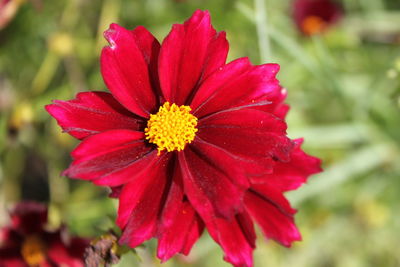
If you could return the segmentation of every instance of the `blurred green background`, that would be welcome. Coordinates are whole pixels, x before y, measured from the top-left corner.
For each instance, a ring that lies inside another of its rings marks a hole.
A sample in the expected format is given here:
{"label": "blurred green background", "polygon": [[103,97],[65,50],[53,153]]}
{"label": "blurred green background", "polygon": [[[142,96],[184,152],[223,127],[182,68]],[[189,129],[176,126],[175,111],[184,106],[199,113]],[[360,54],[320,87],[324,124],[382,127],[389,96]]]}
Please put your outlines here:
{"label": "blurred green background", "polygon": [[[101,49],[106,43],[101,34],[113,21],[129,29],[144,24],[160,41],[168,34],[172,23],[181,23],[196,9],[210,9],[213,23],[217,30],[225,30],[230,44],[230,60],[244,56],[250,57],[253,63],[276,62],[281,65],[279,78],[288,91],[288,103],[292,106],[288,117],[289,133],[291,138],[305,137],[305,151],[323,159],[324,173],[312,177],[307,185],[288,195],[298,212],[297,223],[303,235],[303,242],[298,242],[290,249],[283,248],[259,235],[255,257],[255,266],[341,266],[345,267],[384,266],[400,266],[400,215],[400,123],[400,2],[396,0],[343,0],[345,15],[341,22],[322,35],[305,37],[298,32],[291,18],[291,1],[261,0],[145,0],[34,0],[22,2],[16,16],[0,32],[0,225],[7,222],[6,207],[22,199],[33,199],[50,203],[50,221],[54,226],[66,221],[73,233],[85,236],[97,236],[113,225],[117,202],[106,197],[108,192],[89,183],[60,177],[60,173],[71,161],[69,153],[77,143],[71,136],[63,133],[42,107],[53,99],[71,99],[79,91],[106,89],[99,71],[99,57]],[[176,257],[162,266],[231,266],[223,261],[221,249],[205,234],[195,246],[189,257]],[[156,245],[154,239],[138,250],[141,261],[131,253],[123,257],[120,266],[160,266],[154,255]]]}

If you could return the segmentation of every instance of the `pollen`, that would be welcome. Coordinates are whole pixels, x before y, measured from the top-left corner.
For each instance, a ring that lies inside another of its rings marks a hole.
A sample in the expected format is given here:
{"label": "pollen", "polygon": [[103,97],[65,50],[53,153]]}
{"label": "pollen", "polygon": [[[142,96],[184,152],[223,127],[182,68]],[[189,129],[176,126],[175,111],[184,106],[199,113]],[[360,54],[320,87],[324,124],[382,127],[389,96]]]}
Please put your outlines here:
{"label": "pollen", "polygon": [[165,102],[159,109],[159,111],[155,114],[151,114],[146,126],[145,131],[146,138],[151,143],[156,144],[158,148],[158,154],[159,156],[161,151],[166,150],[169,152],[176,151],[182,151],[185,147],[185,145],[190,143],[194,140],[197,130],[197,118],[190,113],[191,109],[189,106],[172,104]]}
{"label": "pollen", "polygon": [[46,248],[43,242],[39,237],[35,235],[32,235],[27,237],[24,241],[22,245],[21,252],[21,254],[26,263],[30,266],[41,266],[41,264],[45,261],[46,257]]}

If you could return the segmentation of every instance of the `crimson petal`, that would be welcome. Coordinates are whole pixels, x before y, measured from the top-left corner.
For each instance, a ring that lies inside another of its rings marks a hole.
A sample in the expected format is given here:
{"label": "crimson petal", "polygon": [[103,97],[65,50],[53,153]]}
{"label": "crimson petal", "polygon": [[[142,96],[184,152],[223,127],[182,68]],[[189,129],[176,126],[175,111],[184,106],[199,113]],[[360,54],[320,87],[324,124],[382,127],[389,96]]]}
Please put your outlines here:
{"label": "crimson petal", "polygon": [[[149,59],[149,56],[156,56],[149,49],[148,40],[144,41],[141,39],[137,39],[140,29],[133,33],[122,27],[116,24],[111,24],[110,27],[104,34],[110,45],[104,48],[101,55],[101,69],[102,75],[107,86],[116,99],[129,110],[134,113],[147,119],[150,113],[154,112],[158,101],[152,88],[153,82],[149,74],[149,69],[154,68],[152,59]],[[157,49],[153,47],[150,49]]]}
{"label": "crimson petal", "polygon": [[290,207],[290,205],[281,192],[269,185],[264,184],[255,186],[253,189],[248,191],[245,196],[245,203],[246,209],[249,213],[256,221],[260,226],[265,236],[273,239],[285,246],[290,247],[292,242],[301,240],[301,236],[294,222],[293,216],[296,211]]}
{"label": "crimson petal", "polygon": [[275,77],[279,69],[279,65],[275,64],[268,64],[257,66],[252,66],[247,58],[236,60],[226,65],[215,72],[206,80],[202,84],[193,99],[190,106],[193,110],[193,114],[200,119],[205,116],[219,111],[241,106],[251,105],[260,102],[265,102],[265,104],[270,104],[270,94],[281,90],[279,82]]}
{"label": "crimson petal", "polygon": [[263,106],[259,109],[272,114],[278,117],[278,118],[285,119],[286,115],[289,110],[289,105],[285,104],[284,102],[286,98],[287,94],[287,93],[286,89],[278,88],[278,87],[274,90],[269,91],[265,96],[262,97],[269,99],[270,103],[271,104]]}
{"label": "crimson petal", "polygon": [[157,91],[158,95],[161,95],[160,90],[158,74],[158,60],[160,48],[160,44],[156,38],[143,26],[137,26],[132,32],[136,41],[136,44],[143,54],[144,60],[148,65],[149,73],[151,80],[153,88]]}
{"label": "crimson petal", "polygon": [[160,156],[156,164],[147,172],[124,186],[120,195],[120,200],[118,212],[117,224],[123,229],[123,233],[120,239],[120,243],[135,247],[145,241],[155,236],[157,230],[158,216],[165,201],[165,187],[171,176],[170,156]]}
{"label": "crimson petal", "polygon": [[195,218],[192,222],[186,235],[186,239],[180,252],[185,255],[187,255],[190,253],[191,249],[196,241],[199,239],[203,232],[204,228],[205,227],[203,222],[196,212],[196,214]]}
{"label": "crimson petal", "polygon": [[188,162],[183,154],[183,153],[178,154],[181,169],[183,176],[184,188],[189,200],[204,222],[212,238],[223,248],[225,255],[224,259],[230,262],[236,266],[252,266],[252,252],[255,245],[255,235],[252,223],[245,211],[228,219],[220,218],[217,217],[212,201],[201,188],[197,185],[192,173],[188,166]]}
{"label": "crimson petal", "polygon": [[189,253],[190,250],[195,241],[200,237],[204,227],[200,219],[191,205],[185,198],[183,188],[181,171],[177,165],[174,172],[174,177],[170,187],[168,195],[160,218],[160,222],[157,235],[159,239],[158,244],[157,255],[163,262],[167,260],[178,252]]}
{"label": "crimson petal", "polygon": [[42,232],[44,227],[47,221],[47,207],[43,204],[31,201],[25,201],[17,204],[13,208],[10,212],[10,215],[13,229],[23,235],[28,235],[32,233]]}
{"label": "crimson petal", "polygon": [[190,104],[194,114],[199,117],[203,115],[197,111],[201,109],[203,104],[208,101],[208,99],[214,95],[217,90],[233,79],[235,79],[245,73],[251,68],[251,64],[248,58],[239,58],[225,65],[219,69],[214,72],[200,87],[194,96]]}
{"label": "crimson petal", "polygon": [[27,265],[23,259],[20,254],[20,252],[15,251],[11,251],[0,249],[0,266],[3,267],[27,267]]}
{"label": "crimson petal", "polygon": [[183,24],[175,24],[169,34],[165,39],[161,47],[159,62],[159,74],[162,91],[164,96],[167,101],[181,105],[185,103],[193,90],[203,77],[207,76],[225,63],[228,50],[228,44],[225,38],[225,34],[217,34],[211,25],[209,12],[197,10],[192,17]]}
{"label": "crimson petal", "polygon": [[239,214],[233,219],[229,221],[224,219],[216,219],[216,227],[214,230],[211,225],[207,225],[207,228],[215,241],[220,244],[224,251],[224,260],[225,260],[231,263],[235,266],[246,266],[248,267],[253,266],[252,252],[255,247],[255,240],[256,236],[254,230],[253,224],[248,214],[244,212]]}
{"label": "crimson petal", "polygon": [[199,121],[198,128],[199,130],[197,134],[200,138],[235,154],[250,156],[256,158],[268,157],[288,162],[290,153],[293,148],[293,144],[290,139],[286,136],[286,123],[282,120],[274,116],[269,113],[254,109],[241,109],[239,110],[229,110],[213,114]]}
{"label": "crimson petal", "polygon": [[213,38],[210,42],[208,49],[208,54],[204,63],[203,72],[201,76],[201,81],[203,81],[209,77],[212,73],[225,64],[229,48],[228,42],[226,38],[226,33],[222,31],[215,34]]}
{"label": "crimson petal", "polygon": [[[204,143],[198,141],[194,144],[186,147],[183,153],[178,154],[181,165],[188,166],[184,173],[184,180],[190,180],[199,190],[205,194],[212,204],[215,214],[222,217],[230,218],[242,209],[242,198],[247,187],[245,186],[247,181],[239,167],[234,165],[235,161],[231,160],[222,164],[222,159],[229,159],[228,155],[224,155],[223,151],[219,151],[215,148]],[[196,196],[196,192],[191,193],[187,192],[189,199]]]}
{"label": "crimson petal", "polygon": [[[80,267],[84,267],[83,260],[82,262],[83,253],[81,254],[79,258],[77,255],[71,255],[71,248],[66,246],[61,240],[55,240],[50,244],[48,249],[47,251],[47,255],[51,262],[56,264],[58,266]],[[53,266],[53,264],[49,264],[49,266]]]}
{"label": "crimson petal", "polygon": [[77,94],[76,99],[68,101],[55,100],[52,105],[47,105],[46,109],[58,122],[64,131],[79,139],[104,131],[114,129],[125,129],[138,130],[141,122],[135,115],[124,108],[110,93],[102,92],[84,92]]}
{"label": "crimson petal", "polygon": [[[157,256],[164,262],[177,253],[182,252],[180,253],[188,254],[193,244],[195,243],[202,233],[204,227],[200,219],[189,202],[181,200],[180,204],[173,207],[176,211],[175,213],[170,209],[167,215],[170,216],[174,213],[175,216],[170,218],[170,224],[164,224],[159,233],[159,239],[157,252]],[[163,214],[166,214],[165,210]]]}
{"label": "crimson petal", "polygon": [[146,145],[144,138],[144,134],[141,132],[126,130],[111,130],[95,135],[91,136],[82,141],[81,143],[71,154],[74,160],[70,166],[63,174],[73,178],[78,178],[87,180],[91,180],[95,183],[101,185],[116,186],[121,185],[135,178],[135,176],[139,175],[149,167],[156,157],[156,151]]}
{"label": "crimson petal", "polygon": [[282,191],[287,191],[296,189],[306,182],[308,177],[313,174],[321,172],[322,170],[320,166],[321,164],[321,160],[317,158],[304,153],[301,148],[301,145],[303,141],[302,139],[294,140],[296,146],[290,156],[290,162],[277,162],[274,168],[273,173],[266,175],[258,177],[251,177],[252,182],[259,183],[261,182],[270,184]]}

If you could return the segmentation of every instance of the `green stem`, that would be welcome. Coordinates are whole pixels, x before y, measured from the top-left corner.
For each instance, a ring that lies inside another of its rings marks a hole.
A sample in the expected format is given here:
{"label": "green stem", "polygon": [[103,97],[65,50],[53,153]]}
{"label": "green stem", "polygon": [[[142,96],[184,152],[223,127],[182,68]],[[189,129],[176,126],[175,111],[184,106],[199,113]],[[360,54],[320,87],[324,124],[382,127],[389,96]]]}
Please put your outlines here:
{"label": "green stem", "polygon": [[257,31],[258,39],[258,43],[260,54],[260,58],[261,62],[265,63],[266,62],[271,61],[271,51],[268,30],[267,14],[266,9],[265,0],[254,0],[255,10],[255,23]]}

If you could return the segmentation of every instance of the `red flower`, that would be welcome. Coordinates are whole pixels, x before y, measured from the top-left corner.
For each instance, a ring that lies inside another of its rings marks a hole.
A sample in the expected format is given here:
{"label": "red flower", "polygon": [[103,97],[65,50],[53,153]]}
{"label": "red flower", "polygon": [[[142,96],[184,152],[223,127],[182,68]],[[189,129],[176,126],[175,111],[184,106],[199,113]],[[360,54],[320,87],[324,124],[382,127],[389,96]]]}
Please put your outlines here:
{"label": "red flower", "polygon": [[332,0],[294,0],[293,5],[293,18],[298,28],[303,34],[308,35],[312,35],[321,33],[333,24],[337,22],[341,18],[343,14],[343,10],[341,6],[336,2]]}
{"label": "red flower", "polygon": [[279,69],[278,64],[252,65],[247,58],[241,58],[227,64],[228,43],[223,32],[216,32],[210,22],[208,11],[197,11],[183,24],[175,24],[161,45],[144,27],[138,27],[131,32],[113,23],[104,34],[110,45],[102,50],[101,69],[104,80],[111,93],[101,92],[79,93],[76,99],[68,101],[57,100],[46,108],[65,131],[83,142],[71,153],[74,161],[64,174],[70,177],[89,180],[98,185],[112,187],[112,195],[119,198],[117,225],[124,231],[120,241],[134,247],[153,237],[158,238],[158,256],[163,262],[177,253],[188,254],[191,248],[206,227],[211,236],[224,250],[226,260],[237,266],[251,266],[255,239],[253,220],[259,224],[268,238],[274,239],[286,246],[301,238],[293,220],[294,211],[281,193],[299,187],[309,175],[320,171],[318,159],[304,154],[300,148],[301,140],[292,141],[286,135],[286,125],[284,117],[289,107],[283,103],[286,94],[275,77]]}
{"label": "red flower", "polygon": [[0,267],[25,267],[34,266],[47,267],[60,266],[79,267],[84,266],[83,257],[84,249],[89,244],[87,240],[75,237],[71,238],[64,228],[54,231],[49,231],[44,228],[47,221],[47,209],[44,205],[33,202],[23,202],[16,205],[14,209],[10,212],[11,221],[11,225],[0,229]]}

